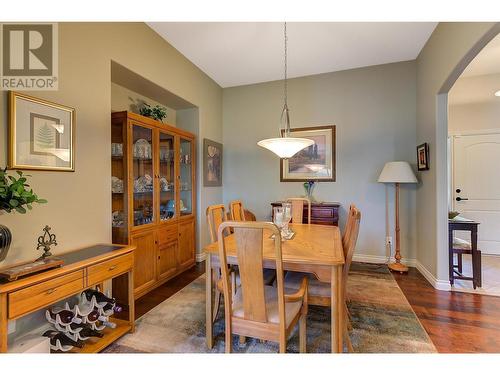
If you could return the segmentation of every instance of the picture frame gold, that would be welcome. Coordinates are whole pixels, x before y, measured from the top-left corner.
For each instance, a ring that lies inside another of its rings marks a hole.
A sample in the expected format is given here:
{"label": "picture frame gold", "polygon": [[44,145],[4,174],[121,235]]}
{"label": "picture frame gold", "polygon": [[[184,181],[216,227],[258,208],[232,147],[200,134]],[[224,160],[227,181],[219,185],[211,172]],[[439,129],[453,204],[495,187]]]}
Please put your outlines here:
{"label": "picture frame gold", "polygon": [[[9,91],[8,133],[8,169],[75,172],[75,141],[76,119],[76,110],[70,107],[14,91]],[[34,119],[44,119],[52,122],[51,126],[44,128],[49,131],[47,142],[53,142],[53,145],[47,144],[47,152],[41,152],[39,149],[35,150]],[[57,115],[69,121],[69,135],[65,137],[66,148],[60,148],[62,143],[59,133],[65,132],[64,123],[56,118]],[[38,108],[37,113],[19,107],[26,107],[29,103],[29,108]],[[21,151],[18,134],[22,134],[24,138],[21,143],[23,146]],[[59,137],[52,141],[50,137]],[[31,157],[30,161],[22,160]],[[25,139],[29,136],[29,142]],[[20,116],[23,120],[19,120]]]}
{"label": "picture frame gold", "polygon": [[[326,182],[336,182],[336,125],[326,125],[324,126],[316,126],[296,128],[290,129],[290,137],[297,137],[306,138],[315,140],[315,145],[311,146],[299,152],[291,158],[287,159],[280,159],[280,182],[305,182],[309,181]],[[315,155],[306,155],[313,146]],[[315,146],[317,141],[321,139],[321,145]],[[280,131],[283,137],[283,130]],[[296,171],[291,170],[295,167]]]}

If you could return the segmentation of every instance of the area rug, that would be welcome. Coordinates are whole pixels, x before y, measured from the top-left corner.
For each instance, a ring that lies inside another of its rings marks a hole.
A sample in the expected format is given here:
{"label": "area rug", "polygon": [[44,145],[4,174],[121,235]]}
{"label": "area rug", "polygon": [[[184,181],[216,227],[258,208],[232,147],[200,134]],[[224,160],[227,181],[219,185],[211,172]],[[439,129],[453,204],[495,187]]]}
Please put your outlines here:
{"label": "area rug", "polygon": [[[350,335],[355,353],[431,353],[437,351],[387,267],[372,264],[354,263],[348,281],[349,310],[351,315],[353,328]],[[222,307],[214,327],[214,346],[210,351],[205,344],[205,279],[204,275],[199,278],[137,320],[135,333],[127,335],[106,349],[106,353],[193,353],[224,352],[224,320]],[[311,306],[307,317],[307,353],[327,353],[331,352],[330,308]],[[248,338],[245,344],[241,346],[236,336],[233,345],[233,351],[239,353],[278,353],[278,344]],[[287,352],[297,353],[299,348],[298,329],[294,330],[288,342]]]}

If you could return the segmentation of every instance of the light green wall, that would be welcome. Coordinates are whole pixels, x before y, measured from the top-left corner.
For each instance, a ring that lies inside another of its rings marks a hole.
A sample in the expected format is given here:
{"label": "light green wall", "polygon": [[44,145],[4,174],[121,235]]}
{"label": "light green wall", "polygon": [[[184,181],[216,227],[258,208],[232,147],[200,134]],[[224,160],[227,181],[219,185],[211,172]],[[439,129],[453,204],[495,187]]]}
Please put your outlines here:
{"label": "light green wall", "polygon": [[176,124],[176,110],[168,107],[166,103],[161,103],[141,94],[122,86],[112,82],[111,85],[111,111],[114,112],[125,111],[125,110],[136,113],[139,113],[139,107],[143,101],[153,107],[157,105],[165,108],[168,116],[162,122],[175,126]]}
{"label": "light green wall", "polygon": [[[292,127],[302,127],[335,124],[337,132],[337,183],[319,183],[314,194],[320,200],[341,202],[343,207],[341,212],[342,226],[346,216],[346,210],[351,202],[356,203],[363,213],[359,244],[357,253],[378,256],[386,256],[385,241],[385,185],[377,183],[378,176],[386,161],[406,160],[414,164],[416,140],[415,128],[416,116],[416,62],[404,62],[298,78],[289,80],[289,106],[291,110]],[[257,141],[277,135],[280,114],[283,103],[283,81],[266,83],[223,89],[224,179],[224,202],[241,198],[248,208],[254,212],[258,219],[270,219],[270,202],[292,196],[303,195],[302,183],[294,182],[280,183],[279,160],[274,154],[256,145]],[[416,258],[415,231],[416,226],[415,187],[406,186],[402,188],[401,207],[402,251],[404,257]],[[390,217],[393,218],[393,187],[390,191]]]}
{"label": "light green wall", "polygon": [[417,143],[428,142],[430,146],[430,170],[420,173],[421,184],[417,187],[417,257],[422,266],[436,279],[444,281],[444,287],[448,278],[447,233],[447,169],[446,158],[447,116],[447,93],[457,78],[472,59],[500,29],[499,24],[491,23],[440,23],[435,30],[417,58]]}
{"label": "light green wall", "polygon": [[[32,185],[37,193],[49,201],[48,205],[38,206],[26,216],[14,214],[0,216],[1,223],[10,227],[14,238],[10,253],[1,266],[34,258],[40,254],[35,251],[37,237],[45,224],[49,224],[57,235],[59,244],[53,251],[57,253],[100,242],[111,242],[111,213],[110,162],[111,64],[112,60],[199,107],[199,121],[198,150],[204,136],[218,141],[222,141],[222,91],[219,86],[147,26],[142,23],[60,23],[59,28],[59,90],[52,92],[33,92],[29,94],[76,108],[77,117],[76,134],[76,169],[75,173],[49,172],[32,172]],[[7,93],[3,91],[0,95],[0,166],[6,164],[7,150]],[[200,207],[222,201],[222,188],[201,188],[198,195]],[[198,248],[208,241],[203,212],[198,212],[198,223],[201,237]],[[202,174],[198,173],[199,182]]]}

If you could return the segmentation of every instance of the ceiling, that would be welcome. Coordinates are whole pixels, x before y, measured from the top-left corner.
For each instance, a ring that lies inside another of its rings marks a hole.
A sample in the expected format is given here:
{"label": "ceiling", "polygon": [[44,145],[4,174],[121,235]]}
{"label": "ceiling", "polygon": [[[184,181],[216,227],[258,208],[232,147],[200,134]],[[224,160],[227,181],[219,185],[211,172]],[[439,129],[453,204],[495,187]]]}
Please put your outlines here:
{"label": "ceiling", "polygon": [[500,104],[500,97],[496,97],[494,93],[500,90],[500,35],[492,40],[476,57],[463,72],[450,91],[449,96],[449,105],[459,105],[490,102]]}
{"label": "ceiling", "polygon": [[[344,23],[340,22],[322,23],[288,23],[288,77],[297,77],[415,59],[430,36],[437,24],[428,22],[382,23]],[[227,23],[160,22],[147,24],[222,87],[236,86],[283,79],[284,40],[282,23]]]}

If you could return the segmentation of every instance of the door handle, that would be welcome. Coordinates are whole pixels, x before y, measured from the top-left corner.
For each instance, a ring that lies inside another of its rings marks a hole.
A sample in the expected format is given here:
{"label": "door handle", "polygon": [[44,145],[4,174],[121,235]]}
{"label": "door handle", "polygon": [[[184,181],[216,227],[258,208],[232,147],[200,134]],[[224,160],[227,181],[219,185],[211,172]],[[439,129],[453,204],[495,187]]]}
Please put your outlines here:
{"label": "door handle", "polygon": [[456,201],[461,202],[459,201],[468,200],[470,199],[466,198],[456,197]]}

